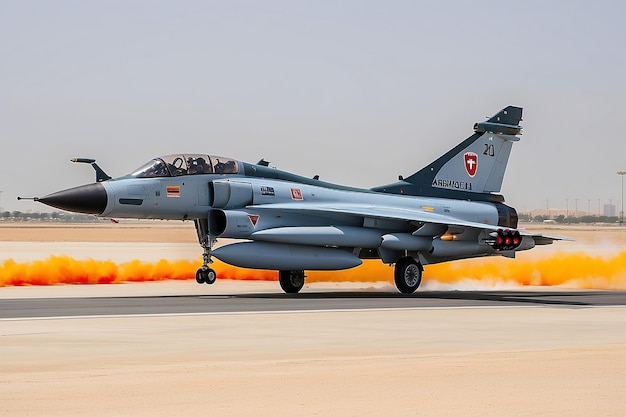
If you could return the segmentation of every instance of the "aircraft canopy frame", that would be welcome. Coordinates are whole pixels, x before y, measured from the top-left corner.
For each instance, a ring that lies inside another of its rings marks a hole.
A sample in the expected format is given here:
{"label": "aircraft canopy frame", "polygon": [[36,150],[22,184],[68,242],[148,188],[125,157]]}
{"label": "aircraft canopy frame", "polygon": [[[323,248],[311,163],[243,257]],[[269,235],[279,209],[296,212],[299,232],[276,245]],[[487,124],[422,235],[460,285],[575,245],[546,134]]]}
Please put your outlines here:
{"label": "aircraft canopy frame", "polygon": [[129,176],[139,178],[174,177],[188,175],[213,174],[239,174],[239,162],[231,158],[202,154],[173,154],[155,158],[136,169]]}

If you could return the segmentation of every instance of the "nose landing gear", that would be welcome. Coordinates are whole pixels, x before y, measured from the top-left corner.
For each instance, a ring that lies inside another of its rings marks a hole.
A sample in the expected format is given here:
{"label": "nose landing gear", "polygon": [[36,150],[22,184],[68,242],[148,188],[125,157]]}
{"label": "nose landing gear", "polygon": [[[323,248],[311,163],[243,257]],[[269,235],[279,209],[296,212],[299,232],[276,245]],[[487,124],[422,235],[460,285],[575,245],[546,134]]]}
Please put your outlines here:
{"label": "nose landing gear", "polygon": [[212,263],[211,256],[211,250],[215,240],[208,234],[208,221],[205,219],[197,219],[194,221],[200,245],[203,247],[203,266],[196,271],[196,282],[200,284],[206,283],[207,284],[212,284],[216,281],[217,277],[215,270],[214,270],[208,266]]}

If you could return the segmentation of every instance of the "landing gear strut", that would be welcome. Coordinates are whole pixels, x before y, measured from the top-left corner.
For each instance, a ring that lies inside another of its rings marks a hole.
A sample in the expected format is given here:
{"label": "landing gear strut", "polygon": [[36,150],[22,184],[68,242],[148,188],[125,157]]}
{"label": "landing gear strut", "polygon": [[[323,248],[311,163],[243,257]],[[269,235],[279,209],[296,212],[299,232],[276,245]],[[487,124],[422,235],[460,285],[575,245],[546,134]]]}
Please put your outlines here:
{"label": "landing gear strut", "polygon": [[199,241],[203,249],[203,266],[196,271],[196,281],[200,284],[204,283],[209,284],[213,284],[216,280],[217,276],[215,271],[208,266],[212,263],[211,256],[211,250],[215,240],[208,234],[208,221],[205,219],[196,219],[194,221]]}
{"label": "landing gear strut", "polygon": [[412,257],[408,256],[402,258],[396,263],[394,273],[394,280],[397,288],[401,293],[408,294],[415,293],[421,282],[423,266]]}
{"label": "landing gear strut", "polygon": [[285,293],[292,294],[298,293],[304,285],[305,279],[304,270],[280,270],[279,273],[279,282],[281,287]]}

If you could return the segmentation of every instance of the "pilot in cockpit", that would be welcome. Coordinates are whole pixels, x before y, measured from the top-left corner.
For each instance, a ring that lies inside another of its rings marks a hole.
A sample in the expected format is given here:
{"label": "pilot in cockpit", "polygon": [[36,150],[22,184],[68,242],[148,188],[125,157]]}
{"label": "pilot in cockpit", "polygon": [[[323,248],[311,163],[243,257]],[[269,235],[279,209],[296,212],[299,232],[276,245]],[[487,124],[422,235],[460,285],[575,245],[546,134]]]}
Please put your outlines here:
{"label": "pilot in cockpit", "polygon": [[201,174],[206,173],[211,173],[211,170],[205,159],[201,157],[198,157],[195,161],[197,173]]}
{"label": "pilot in cockpit", "polygon": [[202,157],[192,158],[194,157],[188,157],[187,160],[188,169],[187,173],[191,175],[196,174],[200,174],[211,173],[210,165],[207,164],[206,160]]}
{"label": "pilot in cockpit", "polygon": [[189,157],[187,159],[188,170],[187,171],[188,174],[192,175],[197,173],[197,167],[196,160],[193,159],[195,158]]}
{"label": "pilot in cockpit", "polygon": [[216,157],[216,162],[214,166],[215,173],[219,174],[232,173],[236,173],[237,171],[236,165],[235,161],[231,160],[226,160],[226,162],[219,161],[221,160],[217,158]]}

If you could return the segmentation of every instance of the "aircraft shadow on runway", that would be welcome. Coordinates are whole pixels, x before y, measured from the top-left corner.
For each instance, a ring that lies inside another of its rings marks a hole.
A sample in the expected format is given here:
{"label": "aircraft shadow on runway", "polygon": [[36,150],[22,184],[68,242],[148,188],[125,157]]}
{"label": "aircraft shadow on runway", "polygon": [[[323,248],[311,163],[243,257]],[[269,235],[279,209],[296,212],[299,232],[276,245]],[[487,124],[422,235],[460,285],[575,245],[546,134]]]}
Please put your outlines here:
{"label": "aircraft shadow on runway", "polygon": [[106,297],[27,299],[16,299],[4,300],[0,305],[0,318],[49,317],[125,315],[148,314],[173,314],[219,312],[295,311],[381,309],[424,308],[534,306],[572,308],[582,308],[600,306],[626,306],[626,291],[552,291],[548,292],[530,291],[426,291],[408,295],[390,292],[355,291],[313,292],[305,292],[297,294],[273,293],[256,293],[181,295]]}
{"label": "aircraft shadow on runway", "polygon": [[[276,300],[285,299],[319,300],[334,299],[358,300],[369,299],[393,299],[397,300],[408,299],[416,301],[420,300],[434,302],[443,300],[465,302],[473,305],[477,302],[481,302],[480,305],[499,304],[509,305],[518,304],[558,305],[582,307],[600,305],[626,305],[626,292],[622,291],[539,292],[533,291],[428,291],[411,294],[403,294],[391,292],[304,292],[297,294],[267,293],[234,294],[229,297],[239,298],[272,299]],[[411,304],[419,306],[420,302]]]}

